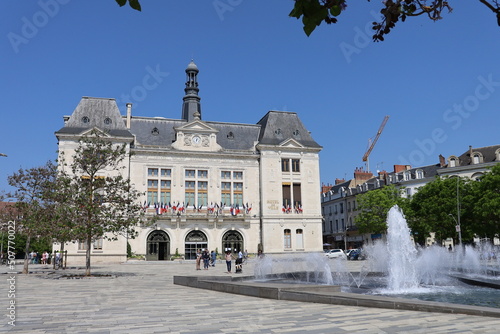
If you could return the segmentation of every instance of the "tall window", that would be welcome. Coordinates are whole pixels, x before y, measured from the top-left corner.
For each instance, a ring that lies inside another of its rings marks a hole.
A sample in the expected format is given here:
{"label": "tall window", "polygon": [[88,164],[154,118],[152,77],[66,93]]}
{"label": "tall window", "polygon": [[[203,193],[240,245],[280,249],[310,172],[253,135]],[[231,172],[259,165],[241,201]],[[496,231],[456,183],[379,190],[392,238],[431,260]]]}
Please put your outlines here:
{"label": "tall window", "polygon": [[198,206],[207,206],[208,202],[208,182],[206,181],[198,181],[198,196],[197,201]]}
{"label": "tall window", "polygon": [[242,181],[243,181],[243,171],[221,171],[221,179],[223,180],[221,183],[221,202],[227,205],[234,205],[243,206],[243,189],[244,185]]}
{"label": "tall window", "polygon": [[171,169],[163,168],[148,168],[148,181],[147,196],[147,200],[150,205],[157,203],[169,203],[171,200]]}
{"label": "tall window", "polygon": [[185,181],[185,205],[187,206],[191,205],[195,205],[195,191],[196,193],[195,181]]}
{"label": "tall window", "polygon": [[289,159],[283,159],[281,160],[282,172],[289,172],[290,170],[290,168]]}
{"label": "tall window", "polygon": [[154,180],[150,179],[148,181],[148,202],[151,205],[158,202],[158,180]]}
{"label": "tall window", "polygon": [[302,211],[301,188],[301,183],[293,183],[283,182],[282,185],[282,202],[283,208],[286,213]]}
{"label": "tall window", "polygon": [[300,159],[294,159],[282,158],[281,161],[281,166],[282,172],[289,172],[291,167],[291,171],[295,173],[299,173],[300,171]]}
{"label": "tall window", "polygon": [[304,248],[303,243],[303,230],[301,229],[297,229],[296,232],[296,248],[298,249],[302,249]]}
{"label": "tall window", "polygon": [[207,206],[208,198],[208,170],[204,169],[195,170],[193,169],[186,169],[185,172],[185,201],[186,205],[194,206],[198,207]]}
{"label": "tall window", "polygon": [[291,190],[291,186],[290,183],[283,183],[282,186],[283,206],[285,209],[292,206]]}
{"label": "tall window", "polygon": [[221,185],[221,202],[229,205],[230,203],[231,205],[231,182],[222,182]]}
{"label": "tall window", "polygon": [[292,247],[291,244],[291,230],[289,229],[285,229],[284,232],[284,248],[286,249],[290,249]]}
{"label": "tall window", "polygon": [[93,249],[96,250],[102,250],[103,248],[103,239],[101,236],[101,238],[94,240],[93,245]]}

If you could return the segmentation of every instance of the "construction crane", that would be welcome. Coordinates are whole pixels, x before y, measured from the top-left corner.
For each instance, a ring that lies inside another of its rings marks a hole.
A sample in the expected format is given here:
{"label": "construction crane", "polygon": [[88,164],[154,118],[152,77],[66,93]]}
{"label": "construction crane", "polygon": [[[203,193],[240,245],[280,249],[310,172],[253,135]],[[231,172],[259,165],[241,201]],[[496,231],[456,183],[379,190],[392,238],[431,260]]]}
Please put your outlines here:
{"label": "construction crane", "polygon": [[381,125],[378,131],[373,140],[369,139],[369,146],[362,159],[363,162],[366,162],[366,168],[368,173],[369,171],[369,156],[374,147],[382,132],[390,116],[386,115],[383,120]]}

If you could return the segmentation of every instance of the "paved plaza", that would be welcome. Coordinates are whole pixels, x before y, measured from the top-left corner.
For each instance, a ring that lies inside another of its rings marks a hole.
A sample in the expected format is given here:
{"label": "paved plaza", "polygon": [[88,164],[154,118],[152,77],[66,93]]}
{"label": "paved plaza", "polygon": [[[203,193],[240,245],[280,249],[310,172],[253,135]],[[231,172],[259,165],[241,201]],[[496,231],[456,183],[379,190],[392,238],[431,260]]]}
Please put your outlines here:
{"label": "paved plaza", "polygon": [[[198,289],[173,284],[173,275],[238,275],[225,273],[225,264],[219,263],[208,270],[196,271],[194,262],[151,262],[137,261],[124,264],[108,265],[95,265],[92,273],[115,276],[80,279],[61,278],[62,270],[54,271],[48,265],[30,265],[31,275],[9,274],[6,266],[1,266],[2,290],[0,300],[4,313],[0,331],[10,331],[18,333],[238,333],[440,333],[500,333],[500,319],[456,314],[447,314],[332,305],[265,299]],[[69,268],[63,274],[83,274],[84,268]],[[354,271],[359,269],[357,262],[348,262],[349,268]],[[244,274],[253,272],[251,261],[244,269]],[[15,316],[15,328],[10,323],[9,314]],[[15,289],[15,297],[9,296],[9,290]],[[20,272],[23,266],[19,264],[16,268]],[[14,301],[15,309],[11,306]]]}

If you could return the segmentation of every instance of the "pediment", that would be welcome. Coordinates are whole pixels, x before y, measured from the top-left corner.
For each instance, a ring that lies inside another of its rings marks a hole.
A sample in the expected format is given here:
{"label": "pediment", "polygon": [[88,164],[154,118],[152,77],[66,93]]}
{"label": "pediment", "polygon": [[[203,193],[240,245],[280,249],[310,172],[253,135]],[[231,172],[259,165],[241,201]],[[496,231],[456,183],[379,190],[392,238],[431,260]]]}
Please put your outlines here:
{"label": "pediment", "polygon": [[216,133],[219,131],[209,126],[205,123],[199,120],[195,120],[193,121],[188,123],[182,126],[174,128],[176,132],[181,132],[188,133],[192,132],[207,133]]}
{"label": "pediment", "polygon": [[279,147],[294,148],[302,148],[305,146],[303,145],[297,141],[293,139],[290,138],[284,141],[279,144]]}
{"label": "pediment", "polygon": [[106,137],[110,137],[109,133],[108,133],[97,127],[92,127],[94,128],[89,128],[84,130],[81,134],[83,136],[92,136],[93,133],[97,133],[99,136]]}

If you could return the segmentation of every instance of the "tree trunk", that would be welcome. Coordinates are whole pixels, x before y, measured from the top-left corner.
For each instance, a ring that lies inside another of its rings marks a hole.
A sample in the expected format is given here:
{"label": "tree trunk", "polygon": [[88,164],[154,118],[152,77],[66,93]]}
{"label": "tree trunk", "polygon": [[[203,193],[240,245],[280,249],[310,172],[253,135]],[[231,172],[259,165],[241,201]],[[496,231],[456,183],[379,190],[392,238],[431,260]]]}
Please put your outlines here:
{"label": "tree trunk", "polygon": [[86,257],[86,271],[85,275],[88,276],[92,275],[91,274],[90,264],[91,248],[92,244],[92,240],[90,235],[87,236],[86,244],[87,242]]}
{"label": "tree trunk", "polygon": [[22,273],[24,274],[28,274],[29,272],[28,268],[29,262],[29,256],[30,240],[31,238],[29,233],[26,240],[25,256],[24,261],[24,265]]}
{"label": "tree trunk", "polygon": [[61,242],[60,253],[62,264],[62,269],[66,269],[66,264],[63,259],[64,253],[64,242]]}

